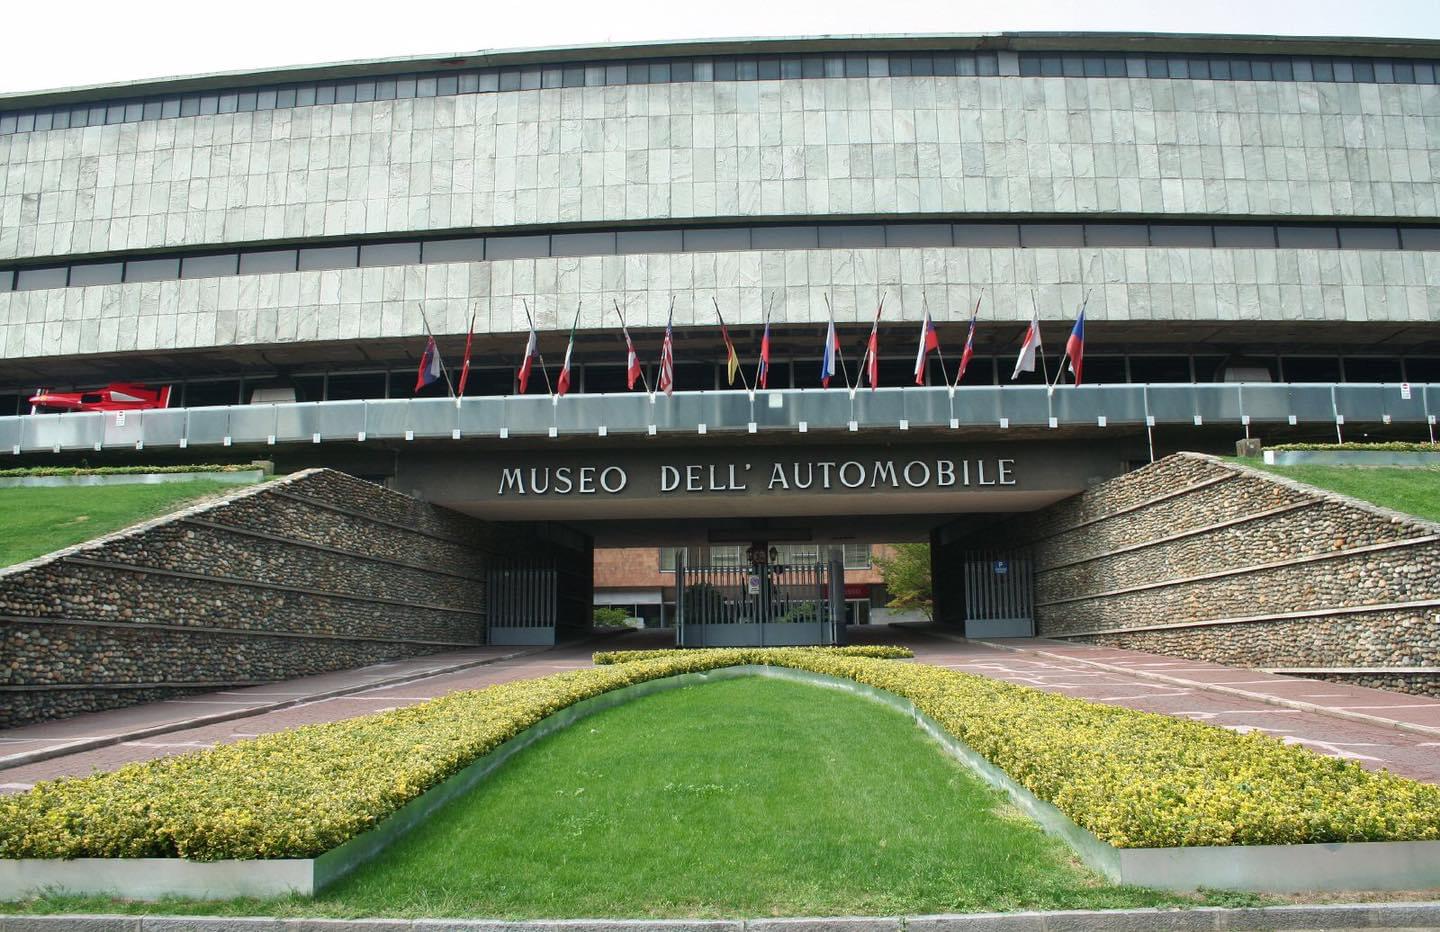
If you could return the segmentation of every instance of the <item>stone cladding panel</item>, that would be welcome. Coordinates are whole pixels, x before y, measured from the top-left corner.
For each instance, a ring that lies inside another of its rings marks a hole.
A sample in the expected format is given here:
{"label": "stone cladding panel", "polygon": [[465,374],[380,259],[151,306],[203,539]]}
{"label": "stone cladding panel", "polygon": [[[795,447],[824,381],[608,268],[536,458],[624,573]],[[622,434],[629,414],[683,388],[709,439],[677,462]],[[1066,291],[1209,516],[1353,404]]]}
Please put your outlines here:
{"label": "stone cladding panel", "polygon": [[[1036,633],[1243,666],[1377,668],[1375,673],[1335,673],[1345,681],[1434,695],[1440,670],[1440,607],[1387,605],[1440,600],[1440,541],[1440,526],[1212,457],[1179,453],[1035,513],[992,526],[949,545],[955,552],[999,547],[1030,550],[1036,564]],[[1386,667],[1436,665],[1436,674],[1384,672]],[[1334,609],[1370,607],[1368,611],[1332,613]],[[1254,621],[1204,625],[1241,617]]]}

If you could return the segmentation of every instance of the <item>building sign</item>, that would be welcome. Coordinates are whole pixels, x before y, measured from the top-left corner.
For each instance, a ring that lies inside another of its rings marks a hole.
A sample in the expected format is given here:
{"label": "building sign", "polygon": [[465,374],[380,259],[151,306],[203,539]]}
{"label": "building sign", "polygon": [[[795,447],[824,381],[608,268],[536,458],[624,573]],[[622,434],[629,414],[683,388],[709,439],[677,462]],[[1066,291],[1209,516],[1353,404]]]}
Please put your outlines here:
{"label": "building sign", "polygon": [[[1017,486],[1015,458],[958,458],[932,457],[905,459],[859,457],[852,459],[788,459],[765,462],[660,463],[648,469],[654,490],[662,496],[700,494],[728,494],[749,492],[947,490]],[[620,495],[632,485],[633,466],[611,465],[501,465],[496,496]]]}

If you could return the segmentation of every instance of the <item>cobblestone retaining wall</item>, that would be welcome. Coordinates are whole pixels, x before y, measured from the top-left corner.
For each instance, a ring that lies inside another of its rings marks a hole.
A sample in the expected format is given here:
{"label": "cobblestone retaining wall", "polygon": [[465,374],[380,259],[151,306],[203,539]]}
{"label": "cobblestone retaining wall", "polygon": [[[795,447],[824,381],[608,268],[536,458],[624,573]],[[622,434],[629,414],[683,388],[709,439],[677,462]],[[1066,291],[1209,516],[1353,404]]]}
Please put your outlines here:
{"label": "cobblestone retaining wall", "polygon": [[545,550],[545,544],[510,531],[502,541],[495,527],[332,470],[309,470],[209,502],[0,572],[0,727],[192,693],[347,668],[484,643],[485,571],[493,554]]}
{"label": "cobblestone retaining wall", "polygon": [[1430,695],[1440,692],[1440,525],[1300,484],[1257,470],[1207,456],[1181,453],[1106,483],[1049,508],[992,526],[957,547],[1028,549],[1035,560],[1035,629],[1040,636],[1071,639],[1250,667],[1306,670],[1301,674]]}

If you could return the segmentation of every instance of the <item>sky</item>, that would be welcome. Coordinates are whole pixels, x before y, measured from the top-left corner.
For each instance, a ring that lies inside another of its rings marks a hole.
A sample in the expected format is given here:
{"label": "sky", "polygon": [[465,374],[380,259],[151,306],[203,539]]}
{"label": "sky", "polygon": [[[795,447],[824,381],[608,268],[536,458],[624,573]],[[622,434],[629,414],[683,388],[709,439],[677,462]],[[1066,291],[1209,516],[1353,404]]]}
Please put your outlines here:
{"label": "sky", "polygon": [[790,35],[1081,30],[1408,37],[1440,39],[1440,0],[1088,0],[1082,3],[1059,0],[689,0],[348,0],[342,3],[331,0],[27,0],[12,3],[5,13],[5,52],[0,57],[0,93],[122,82],[159,77],[363,59],[470,52],[487,49],[594,44],[669,39]]}

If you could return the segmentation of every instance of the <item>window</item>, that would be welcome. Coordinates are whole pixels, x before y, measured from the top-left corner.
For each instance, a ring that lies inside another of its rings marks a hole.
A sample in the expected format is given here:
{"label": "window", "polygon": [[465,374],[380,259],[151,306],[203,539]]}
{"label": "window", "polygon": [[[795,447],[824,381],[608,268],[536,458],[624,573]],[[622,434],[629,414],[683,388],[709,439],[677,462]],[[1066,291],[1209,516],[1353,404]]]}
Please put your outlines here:
{"label": "window", "polygon": [[231,253],[218,255],[185,257],[181,262],[181,277],[186,279],[195,278],[215,277],[235,275],[238,267],[238,254]]}
{"label": "window", "polygon": [[1145,224],[1120,224],[1085,224],[1084,235],[1086,245],[1091,246],[1139,247],[1149,246],[1149,230]]}
{"label": "window", "polygon": [[856,226],[842,225],[840,226],[823,226],[819,228],[819,246],[831,248],[862,248],[883,247],[885,243],[885,229],[881,226]]}
{"label": "window", "polygon": [[869,569],[871,565],[871,544],[858,544],[846,543],[844,547],[844,569]]}
{"label": "window", "polygon": [[1282,226],[1277,228],[1277,243],[1280,248],[1331,249],[1339,247],[1335,228],[1326,226]]}
{"label": "window", "polygon": [[1388,249],[1392,250],[1400,248],[1399,231],[1394,228],[1382,227],[1384,228],[1341,228],[1339,234],[1341,247],[1347,249]]}
{"label": "window", "polygon": [[70,273],[69,284],[73,287],[77,286],[111,284],[121,282],[123,275],[123,263],[119,262],[84,264],[72,266]]}
{"label": "window", "polygon": [[358,249],[354,246],[339,246],[337,247],[318,247],[299,250],[298,269],[303,271],[351,268],[356,267]]}
{"label": "window", "polygon": [[1078,247],[1084,245],[1084,227],[1078,224],[1022,224],[1020,228],[1021,244],[1025,247]]}
{"label": "window", "polygon": [[487,260],[497,260],[541,257],[549,255],[549,237],[544,235],[534,236],[503,236],[487,238],[486,255]]}
{"label": "window", "polygon": [[1268,248],[1276,246],[1274,227],[1257,225],[1241,225],[1217,224],[1214,228],[1215,247],[1226,248]]}
{"label": "window", "polygon": [[359,266],[370,267],[419,264],[421,248],[419,241],[387,244],[366,244],[361,246],[359,252]]}
{"label": "window", "polygon": [[683,232],[684,250],[688,252],[700,252],[746,250],[750,248],[750,230],[746,228],[730,228],[732,229],[687,230]]}
{"label": "window", "polygon": [[1403,227],[1401,231],[1402,240],[1405,250],[1435,250],[1440,249],[1440,227]]}
{"label": "window", "polygon": [[241,254],[239,262],[239,274],[256,274],[295,271],[297,266],[297,250],[270,250]]}
{"label": "window", "polygon": [[1149,229],[1150,244],[1157,247],[1208,248],[1215,245],[1213,230],[1209,225],[1187,224],[1183,225],[1161,224],[1152,224]]}
{"label": "window", "polygon": [[974,247],[1016,247],[1020,246],[1018,225],[1013,224],[992,223],[988,224],[955,224],[952,228],[953,241],[955,246]]}
{"label": "window", "polygon": [[905,225],[891,225],[886,228],[886,244],[890,246],[922,247],[929,246],[950,246],[952,242],[950,224],[907,224]]}
{"label": "window", "polygon": [[148,282],[179,279],[179,267],[180,263],[178,258],[163,258],[144,260],[132,260],[125,263],[125,282]]}
{"label": "window", "polygon": [[639,231],[618,233],[616,251],[620,254],[633,254],[683,252],[683,241],[681,230],[671,231]]}
{"label": "window", "polygon": [[577,233],[575,234],[556,234],[551,236],[551,256],[573,256],[606,255],[615,253],[616,233]]}
{"label": "window", "polygon": [[755,227],[751,232],[751,246],[755,249],[809,249],[818,247],[818,229],[813,226],[785,226],[765,227]]}
{"label": "window", "polygon": [[484,259],[485,239],[472,238],[432,241],[423,244],[423,262],[428,263],[437,263],[479,261]]}

